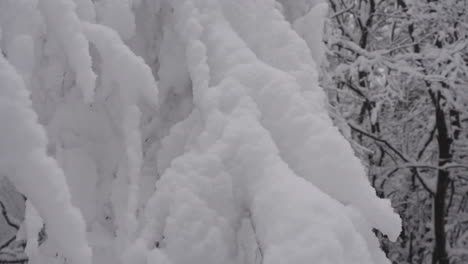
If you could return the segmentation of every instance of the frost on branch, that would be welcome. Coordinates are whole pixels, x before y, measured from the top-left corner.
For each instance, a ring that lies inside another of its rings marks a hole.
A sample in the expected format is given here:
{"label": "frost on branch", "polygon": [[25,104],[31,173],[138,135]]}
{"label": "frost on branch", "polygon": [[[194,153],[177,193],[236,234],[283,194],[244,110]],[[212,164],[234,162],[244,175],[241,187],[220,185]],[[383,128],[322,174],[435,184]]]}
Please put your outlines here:
{"label": "frost on branch", "polygon": [[[26,215],[29,230],[37,230],[40,220],[32,209],[37,208],[46,225],[46,230],[59,244],[48,241],[46,247],[30,245],[28,251],[33,257],[48,255],[55,251],[80,263],[89,263],[90,253],[78,249],[93,248],[93,263],[197,263],[211,264],[224,263],[333,263],[388,263],[371,232],[374,227],[395,238],[399,231],[399,220],[387,202],[377,198],[366,178],[364,169],[345,140],[333,125],[325,108],[325,95],[317,83],[316,63],[322,52],[318,42],[304,30],[316,21],[321,25],[325,6],[307,5],[311,11],[302,14],[293,12],[293,5],[282,7],[274,1],[221,0],[139,1],[119,0],[115,5],[110,1],[77,1],[76,14],[68,0],[56,5],[53,0],[39,0],[38,6],[48,31],[28,33],[20,38],[26,51],[32,45],[38,54],[23,68],[21,63],[13,63],[22,76],[9,66],[15,78],[30,79],[32,104],[26,100],[29,115],[38,114],[42,124],[34,123],[40,136],[41,159],[49,160],[50,174],[41,175],[41,182],[50,186],[60,178],[62,200],[49,201],[51,192],[34,191],[33,176],[25,174],[22,182],[14,182],[33,204]],[[34,165],[35,160],[16,156],[7,161],[12,164],[31,162],[19,171]],[[38,142],[25,140],[16,148],[35,149]],[[80,239],[65,244],[60,240],[71,236],[66,232],[77,232]],[[63,224],[77,222],[79,228],[57,232]],[[294,13],[294,26],[283,17],[283,13]],[[86,101],[80,100],[79,87],[94,87],[84,91]],[[13,49],[5,54],[10,61],[18,52]],[[81,210],[86,226],[81,221],[81,217],[69,201]],[[12,23],[4,23],[10,33],[15,31]],[[49,210],[56,214],[61,221],[50,219]],[[18,127],[29,120],[19,115]],[[55,7],[62,12],[59,16],[52,11]],[[28,241],[35,240],[34,235],[28,235]],[[46,150],[57,162],[46,156]],[[72,44],[67,39],[80,40]],[[49,139],[47,147],[44,131]]]}

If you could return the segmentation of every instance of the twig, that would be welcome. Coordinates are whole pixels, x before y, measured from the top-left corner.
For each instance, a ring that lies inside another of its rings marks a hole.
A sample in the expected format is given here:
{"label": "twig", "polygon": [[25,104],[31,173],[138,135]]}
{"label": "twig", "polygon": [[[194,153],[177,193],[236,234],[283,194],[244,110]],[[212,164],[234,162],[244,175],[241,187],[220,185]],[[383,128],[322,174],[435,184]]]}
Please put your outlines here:
{"label": "twig", "polygon": [[[387,141],[383,139],[377,137],[364,131],[353,125],[348,123],[348,124],[352,130],[356,131],[376,141],[384,144],[390,149],[399,157],[405,162],[409,162],[409,159],[407,158]],[[392,170],[391,174],[395,173],[398,169],[405,168],[410,168],[414,174],[418,179],[426,191],[428,191],[432,197],[435,193],[427,184],[423,179],[417,170],[419,166],[415,166],[413,165],[415,164],[408,164],[413,166],[399,166],[398,165],[396,169]]]}
{"label": "twig", "polygon": [[18,224],[14,223],[16,221],[12,221],[9,216],[6,208],[3,202],[1,201],[0,200],[1,213],[3,216],[7,224],[17,230],[21,227]]}
{"label": "twig", "polygon": [[262,246],[257,236],[257,233],[255,224],[252,218],[251,212],[249,210],[248,215],[250,222],[254,235],[257,245],[258,249],[261,259],[260,263],[262,264],[264,259],[264,255]]}
{"label": "twig", "polygon": [[409,162],[409,159],[408,159],[399,151],[395,148],[387,141],[383,139],[377,137],[364,131],[361,129],[349,123],[348,124],[351,129],[364,135],[376,141],[380,142],[384,144],[390,149],[405,162]]}
{"label": "twig", "polygon": [[29,259],[27,258],[11,259],[13,260],[1,259],[0,257],[0,264],[25,264],[29,262]]}
{"label": "twig", "polygon": [[423,147],[419,152],[417,157],[419,158],[417,159],[420,159],[427,148],[432,141],[434,137],[436,129],[436,125],[434,125],[432,130],[431,130],[429,138],[428,138]]}
{"label": "twig", "polygon": [[331,15],[330,14],[330,19],[332,19],[347,12],[348,12],[355,7],[355,3],[353,2],[351,6],[343,9],[344,10],[341,10]]}
{"label": "twig", "polygon": [[400,168],[421,168],[437,170],[459,169],[468,169],[468,165],[462,164],[453,163],[449,163],[445,165],[441,166],[437,166],[428,164],[420,164],[414,163],[416,164],[402,164],[397,167]]}
{"label": "twig", "polygon": [[15,235],[6,241],[1,245],[0,246],[0,250],[1,250],[7,247],[14,241],[15,241],[16,237],[16,235]]}

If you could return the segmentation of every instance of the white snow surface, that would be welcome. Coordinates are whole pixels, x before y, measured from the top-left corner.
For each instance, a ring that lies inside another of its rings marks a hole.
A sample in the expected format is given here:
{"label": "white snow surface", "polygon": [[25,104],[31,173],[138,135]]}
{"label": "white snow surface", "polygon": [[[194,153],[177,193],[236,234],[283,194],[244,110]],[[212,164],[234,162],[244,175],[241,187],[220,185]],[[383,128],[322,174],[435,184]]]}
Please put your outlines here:
{"label": "white snow surface", "polygon": [[[317,68],[323,58],[322,29],[327,6],[320,0],[179,0],[175,1],[161,0],[64,0],[9,0],[0,3],[0,49],[5,50],[0,57],[0,174],[5,175],[28,199],[24,226],[28,242],[27,253],[34,263],[47,263],[210,264],[284,264],[318,263],[323,264],[389,264],[372,232],[375,227],[395,240],[400,231],[400,221],[387,200],[378,199],[368,181],[364,167],[355,156],[349,144],[333,124],[325,107],[325,94],[318,84]],[[43,219],[48,237],[43,245],[37,244],[37,234],[42,227]]]}
{"label": "white snow surface", "polygon": [[48,231],[51,237],[58,242],[63,253],[69,257],[73,263],[91,264],[91,252],[85,237],[85,224],[78,209],[71,204],[70,193],[63,172],[54,159],[48,156],[46,152],[46,138],[43,127],[37,123],[37,114],[32,110],[29,94],[25,87],[22,79],[10,64],[0,55],[0,122],[2,126],[2,135],[0,139],[0,173],[8,176],[18,190],[31,199],[48,225]]}
{"label": "white snow surface", "polygon": [[94,97],[95,82],[96,76],[91,68],[91,58],[89,51],[88,43],[83,34],[79,17],[75,11],[76,5],[72,0],[38,0],[38,6],[42,13],[47,27],[47,31],[50,31],[50,35],[54,37],[61,45],[64,49],[71,67],[75,71],[77,85],[82,89],[83,97],[84,101],[88,103],[92,102]]}
{"label": "white snow surface", "polygon": [[30,261],[33,263],[37,262],[38,251],[39,233],[43,227],[43,221],[34,207],[30,201],[26,201],[25,219],[27,238],[27,242],[26,246],[25,251]]}

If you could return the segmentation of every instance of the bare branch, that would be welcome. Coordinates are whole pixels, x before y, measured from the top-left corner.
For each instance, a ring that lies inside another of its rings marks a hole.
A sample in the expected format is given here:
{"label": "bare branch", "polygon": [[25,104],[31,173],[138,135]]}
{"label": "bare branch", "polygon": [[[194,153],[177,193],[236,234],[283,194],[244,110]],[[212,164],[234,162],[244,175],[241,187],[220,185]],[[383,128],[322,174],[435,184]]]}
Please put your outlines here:
{"label": "bare branch", "polygon": [[14,241],[15,241],[16,237],[16,235],[13,236],[9,239],[0,245],[0,250],[1,250],[7,247]]}
{"label": "bare branch", "polygon": [[352,130],[357,132],[376,141],[380,142],[387,146],[390,149],[405,162],[409,162],[409,159],[407,158],[399,151],[394,147],[387,141],[371,134],[363,130],[352,124],[348,123],[348,124]]}
{"label": "bare branch", "polygon": [[17,224],[18,223],[14,223],[17,221],[12,220],[8,214],[7,210],[3,202],[1,201],[0,200],[1,213],[3,216],[7,224],[17,230],[21,227]]}
{"label": "bare branch", "polygon": [[330,16],[331,20],[332,19],[345,13],[350,11],[351,10],[355,7],[355,3],[353,2],[351,6],[347,7],[344,8],[344,9],[337,12],[331,15]]}

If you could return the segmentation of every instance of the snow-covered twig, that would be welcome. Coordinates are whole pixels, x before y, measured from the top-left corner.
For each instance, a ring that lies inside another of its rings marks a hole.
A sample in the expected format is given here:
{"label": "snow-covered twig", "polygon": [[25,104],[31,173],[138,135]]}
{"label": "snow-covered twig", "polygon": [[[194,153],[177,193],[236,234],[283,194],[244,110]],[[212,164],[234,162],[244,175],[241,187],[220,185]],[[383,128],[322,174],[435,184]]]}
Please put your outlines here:
{"label": "snow-covered twig", "polygon": [[348,124],[352,130],[357,132],[368,137],[385,145],[390,149],[399,157],[404,161],[407,162],[410,160],[402,154],[401,151],[398,150],[394,147],[386,140],[380,138],[376,136],[364,131],[363,129],[359,128],[355,125],[352,124],[348,122]]}
{"label": "snow-covered twig", "polygon": [[468,169],[468,165],[455,163],[449,163],[445,165],[441,166],[432,165],[428,164],[408,163],[406,164],[400,164],[399,163],[398,168],[420,168],[437,170],[441,170],[458,169]]}
{"label": "snow-covered twig", "polygon": [[342,10],[338,11],[335,13],[331,15],[330,14],[330,19],[336,18],[336,17],[341,15],[345,13],[350,11],[351,10],[355,7],[355,3],[354,2],[350,5],[352,6],[347,7]]}

